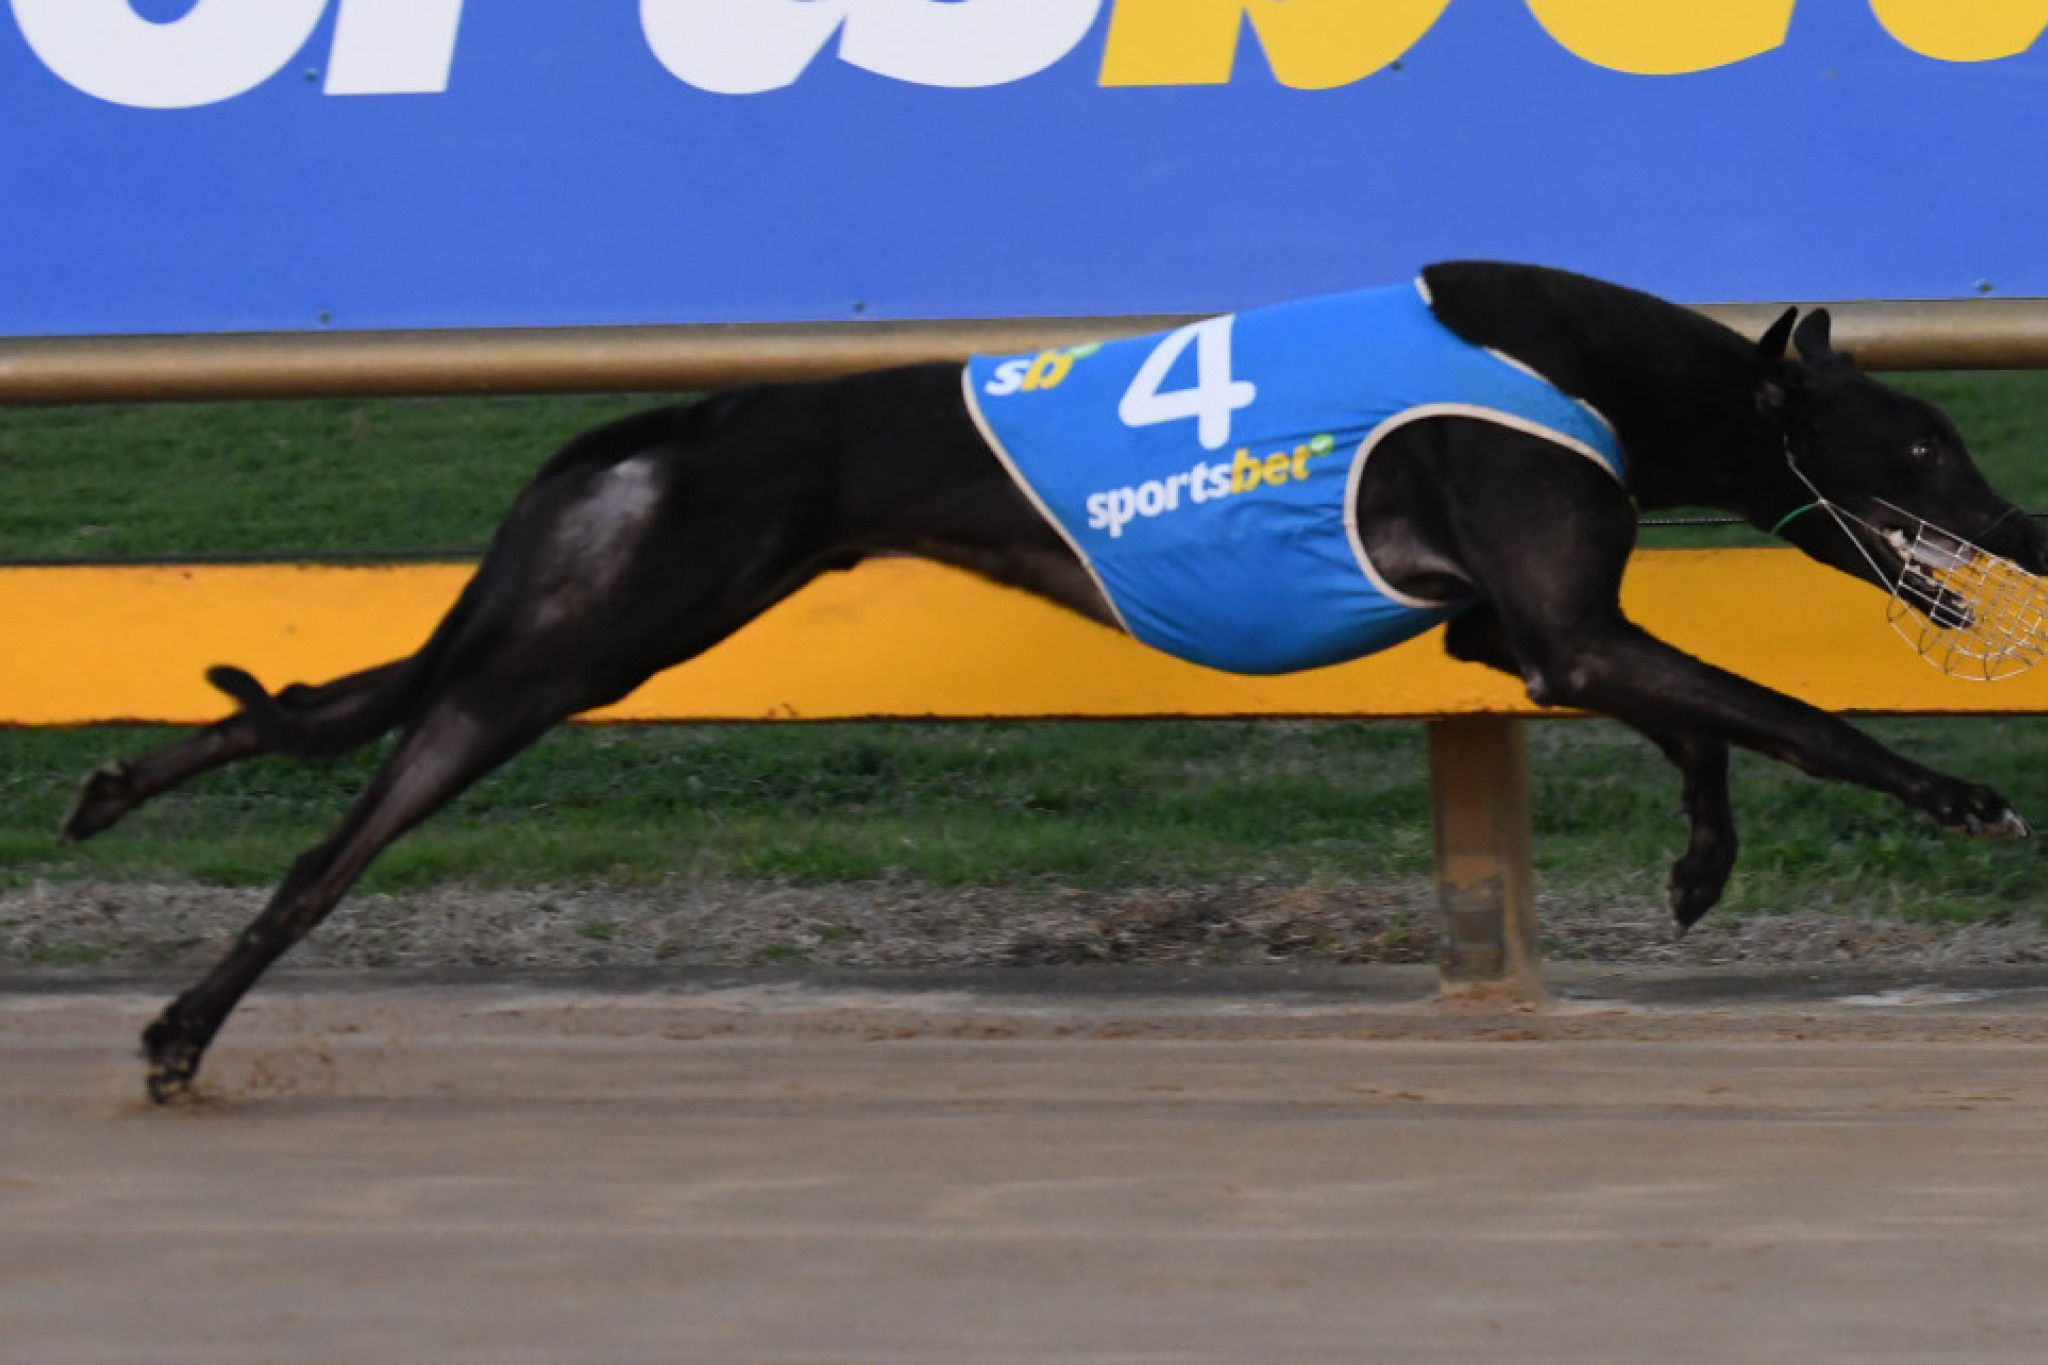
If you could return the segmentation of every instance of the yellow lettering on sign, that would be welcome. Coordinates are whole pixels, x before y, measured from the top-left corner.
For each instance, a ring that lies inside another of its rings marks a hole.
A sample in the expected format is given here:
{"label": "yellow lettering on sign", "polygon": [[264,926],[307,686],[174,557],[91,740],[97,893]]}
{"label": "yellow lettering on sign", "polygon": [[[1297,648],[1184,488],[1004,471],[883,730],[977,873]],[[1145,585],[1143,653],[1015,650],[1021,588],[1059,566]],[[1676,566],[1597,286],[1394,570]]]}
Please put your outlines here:
{"label": "yellow lettering on sign", "polygon": [[1231,80],[1240,34],[1248,18],[1279,83],[1297,89],[1329,89],[1361,80],[1397,60],[1429,30],[1449,4],[1447,0],[1171,0],[1119,0],[1113,11],[1100,78],[1102,86],[1220,85]]}
{"label": "yellow lettering on sign", "polygon": [[1058,386],[1069,374],[1075,358],[1071,351],[1044,351],[1034,359],[1024,376],[1021,387],[1025,390],[1051,389]]}
{"label": "yellow lettering on sign", "polygon": [[1796,0],[1590,0],[1527,0],[1529,9],[1555,41],[1584,60],[1609,69],[1640,75],[1672,75],[1700,71],[1740,62],[1784,44]]}
{"label": "yellow lettering on sign", "polygon": [[2048,4],[2040,0],[1905,0],[1871,0],[1873,12],[1890,35],[1900,44],[1921,55],[1948,62],[1977,62],[1995,60],[2022,53],[2032,46],[2048,26]]}

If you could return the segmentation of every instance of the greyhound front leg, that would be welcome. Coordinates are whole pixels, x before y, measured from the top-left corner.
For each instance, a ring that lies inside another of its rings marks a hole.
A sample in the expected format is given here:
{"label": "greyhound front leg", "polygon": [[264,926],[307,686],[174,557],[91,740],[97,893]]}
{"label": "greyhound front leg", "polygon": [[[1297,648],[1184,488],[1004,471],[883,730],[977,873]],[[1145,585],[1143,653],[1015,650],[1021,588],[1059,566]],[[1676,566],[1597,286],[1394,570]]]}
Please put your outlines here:
{"label": "greyhound front leg", "polygon": [[1984,837],[2026,837],[2034,831],[1999,792],[1928,768],[1907,759],[1833,715],[1691,657],[1623,621],[1604,629],[1582,629],[1571,645],[1546,648],[1532,642],[1528,654],[1537,661],[1524,669],[1531,697],[1539,702],[1601,711],[1648,733],[1699,735],[1752,749],[1817,777],[1856,784],[1891,796],[1953,831]]}
{"label": "greyhound front leg", "polygon": [[1722,898],[1735,862],[1739,844],[1729,789],[1729,748],[1724,742],[1695,734],[1643,730],[1679,771],[1682,778],[1681,810],[1689,821],[1690,834],[1686,851],[1672,864],[1667,881],[1667,901],[1681,938]]}
{"label": "greyhound front leg", "polygon": [[[1631,725],[1657,747],[1680,773],[1682,784],[1681,809],[1689,822],[1688,846],[1671,867],[1667,881],[1667,900],[1681,937],[1720,900],[1733,869],[1739,842],[1730,798],[1727,744],[1698,734]],[[1514,676],[1523,675],[1496,611],[1483,604],[1452,619],[1446,632],[1445,649],[1455,658],[1484,665]]]}

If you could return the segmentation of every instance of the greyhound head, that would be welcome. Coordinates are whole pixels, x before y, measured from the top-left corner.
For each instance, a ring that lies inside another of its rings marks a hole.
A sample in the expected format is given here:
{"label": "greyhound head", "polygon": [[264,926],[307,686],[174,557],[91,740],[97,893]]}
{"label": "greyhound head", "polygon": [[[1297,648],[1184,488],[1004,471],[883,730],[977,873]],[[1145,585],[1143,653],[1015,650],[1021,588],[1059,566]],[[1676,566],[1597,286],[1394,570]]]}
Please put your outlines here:
{"label": "greyhound head", "polygon": [[[1781,537],[1824,563],[1888,589],[1952,565],[1969,543],[2036,573],[2048,573],[2048,532],[1993,490],[1973,462],[1954,422],[1932,404],[1878,382],[1859,370],[1850,355],[1832,348],[1828,312],[1787,310],[1758,342],[1757,406],[1779,434],[1791,477],[1784,485],[1799,501],[1771,514]],[[1829,503],[1844,515],[1819,515],[1806,509]],[[1796,349],[1799,364],[1784,357],[1788,339]]]}

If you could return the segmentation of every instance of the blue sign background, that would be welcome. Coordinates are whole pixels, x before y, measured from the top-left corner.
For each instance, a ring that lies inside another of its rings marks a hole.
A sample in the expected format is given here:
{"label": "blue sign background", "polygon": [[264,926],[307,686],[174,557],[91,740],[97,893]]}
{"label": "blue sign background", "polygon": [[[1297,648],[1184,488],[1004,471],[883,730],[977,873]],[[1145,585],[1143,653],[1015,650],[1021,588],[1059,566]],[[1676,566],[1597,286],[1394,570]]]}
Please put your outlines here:
{"label": "blue sign background", "polygon": [[1689,301],[2048,294],[2048,44],[1994,63],[1943,63],[1901,47],[1861,4],[1806,0],[1781,48],[1697,75],[1635,77],[1595,66],[1557,44],[1519,3],[1457,0],[1395,68],[1327,92],[1278,85],[1248,33],[1229,85],[1106,89],[1098,83],[1108,8],[1082,46],[1041,75],[985,89],[934,89],[872,75],[823,53],[789,89],[748,96],[709,94],[676,79],[652,54],[632,6],[499,0],[464,12],[448,91],[435,95],[330,97],[317,80],[334,22],[331,12],[295,64],[243,96],[191,110],[154,111],[100,102],[53,75],[0,12],[0,334],[32,335],[1213,311],[1400,280],[1428,260],[1469,255],[1535,260],[1586,270]]}

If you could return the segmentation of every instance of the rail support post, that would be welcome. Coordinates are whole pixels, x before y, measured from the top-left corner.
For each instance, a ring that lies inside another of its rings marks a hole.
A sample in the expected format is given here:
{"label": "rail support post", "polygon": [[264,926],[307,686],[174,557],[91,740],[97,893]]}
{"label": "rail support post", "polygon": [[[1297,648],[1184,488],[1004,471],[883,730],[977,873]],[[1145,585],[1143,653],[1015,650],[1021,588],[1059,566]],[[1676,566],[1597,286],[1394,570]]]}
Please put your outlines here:
{"label": "rail support post", "polygon": [[1519,720],[1494,716],[1464,716],[1433,721],[1427,726],[1439,909],[1440,979],[1445,992],[1504,987],[1523,997],[1538,998],[1542,993],[1538,973],[1528,765],[1525,732]]}

